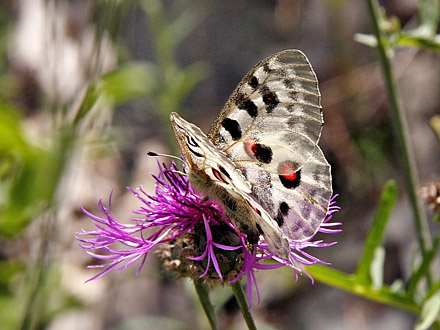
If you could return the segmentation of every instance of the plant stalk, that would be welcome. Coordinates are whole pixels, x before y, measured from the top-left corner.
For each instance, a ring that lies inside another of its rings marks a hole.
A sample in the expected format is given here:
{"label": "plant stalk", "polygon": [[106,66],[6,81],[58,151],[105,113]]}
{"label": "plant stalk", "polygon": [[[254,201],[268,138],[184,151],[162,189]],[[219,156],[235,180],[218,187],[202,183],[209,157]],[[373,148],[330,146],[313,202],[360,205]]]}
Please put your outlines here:
{"label": "plant stalk", "polygon": [[416,192],[419,186],[418,175],[410,139],[409,134],[408,124],[400,102],[396,85],[392,72],[392,65],[390,59],[390,52],[387,52],[387,46],[382,35],[379,25],[379,6],[376,0],[368,0],[368,6],[373,26],[374,31],[377,41],[377,47],[384,76],[385,83],[391,106],[392,112],[394,118],[395,130],[401,154],[401,160],[403,165],[407,190],[409,195],[412,206],[415,222],[417,236],[421,252],[424,254],[429,251],[432,245],[426,216]]}
{"label": "plant stalk", "polygon": [[236,298],[244,319],[246,323],[249,330],[255,330],[257,329],[252,316],[249,310],[248,304],[245,297],[242,286],[241,285],[239,281],[232,283],[231,286],[233,292]]}
{"label": "plant stalk", "polygon": [[205,313],[212,330],[218,330],[214,311],[214,307],[210,301],[208,289],[201,279],[197,278],[193,280],[194,286],[198,296],[203,309]]}
{"label": "plant stalk", "polygon": [[35,261],[30,267],[27,279],[27,286],[25,290],[23,301],[23,313],[21,321],[20,329],[25,330],[37,329],[41,328],[46,309],[47,279],[51,270],[55,258],[56,250],[50,246],[56,233],[57,221],[56,217],[57,211],[57,194],[67,163],[68,157],[72,150],[74,142],[74,130],[70,127],[61,127],[54,138],[55,159],[53,159],[50,170],[53,175],[53,179],[47,181],[47,185],[50,192],[50,203],[47,208],[46,214],[40,219],[41,223],[40,225],[41,241],[38,250],[38,254]]}

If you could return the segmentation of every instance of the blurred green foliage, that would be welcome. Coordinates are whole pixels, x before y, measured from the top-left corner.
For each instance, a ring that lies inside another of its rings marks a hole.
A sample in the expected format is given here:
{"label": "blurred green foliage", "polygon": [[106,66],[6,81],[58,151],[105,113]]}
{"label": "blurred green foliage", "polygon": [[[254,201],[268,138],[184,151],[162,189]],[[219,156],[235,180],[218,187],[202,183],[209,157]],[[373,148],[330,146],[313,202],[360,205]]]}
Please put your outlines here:
{"label": "blurred green foliage", "polygon": [[[24,91],[21,86],[20,77],[9,71],[6,62],[7,28],[10,23],[5,11],[0,11],[0,31],[4,31],[0,51],[0,86],[6,87],[0,91],[0,236],[4,239],[20,239],[32,222],[39,220],[42,236],[36,259],[22,260],[8,259],[0,262],[0,317],[2,329],[42,329],[49,325],[55,316],[67,309],[80,307],[81,303],[65,291],[58,289],[60,280],[55,260],[48,253],[52,235],[56,235],[57,210],[62,206],[57,205],[57,193],[74,149],[82,147],[88,133],[99,134],[89,121],[108,108],[114,109],[121,104],[137,98],[147,99],[163,121],[163,127],[169,127],[169,113],[178,110],[184,100],[198,82],[206,77],[209,69],[203,61],[181,69],[175,59],[176,47],[185,39],[203,17],[201,12],[176,1],[173,10],[174,20],[168,20],[160,1],[143,1],[139,4],[145,11],[150,31],[155,38],[156,62],[125,60],[113,71],[99,75],[90,81],[79,106],[52,103],[43,95],[32,112],[43,112],[50,122],[49,128],[31,137],[25,129],[27,119],[15,101]],[[123,56],[127,56],[125,47],[117,37],[120,24],[128,7],[135,5],[136,1],[96,1],[95,5],[94,18],[98,40],[110,35]],[[65,115],[66,111],[76,115]],[[174,146],[170,139],[170,147]]]}

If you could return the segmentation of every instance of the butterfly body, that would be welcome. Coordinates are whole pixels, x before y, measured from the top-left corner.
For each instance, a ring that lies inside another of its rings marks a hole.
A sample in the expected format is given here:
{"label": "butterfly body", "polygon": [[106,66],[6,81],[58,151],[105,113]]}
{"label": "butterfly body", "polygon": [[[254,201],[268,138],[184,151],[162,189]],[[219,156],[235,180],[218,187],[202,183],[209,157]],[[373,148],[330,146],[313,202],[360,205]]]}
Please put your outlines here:
{"label": "butterfly body", "polygon": [[298,50],[288,50],[276,54],[258,63],[240,82],[206,135],[196,126],[182,119],[175,113],[171,114],[171,121],[183,156],[187,164],[189,181],[200,191],[220,201],[223,205],[226,213],[240,231],[246,234],[250,243],[256,243],[262,234],[272,250],[281,257],[288,258],[290,252],[289,240],[298,241],[307,239],[315,234],[327,213],[332,193],[330,167],[317,144],[323,123],[317,79],[305,55]]}

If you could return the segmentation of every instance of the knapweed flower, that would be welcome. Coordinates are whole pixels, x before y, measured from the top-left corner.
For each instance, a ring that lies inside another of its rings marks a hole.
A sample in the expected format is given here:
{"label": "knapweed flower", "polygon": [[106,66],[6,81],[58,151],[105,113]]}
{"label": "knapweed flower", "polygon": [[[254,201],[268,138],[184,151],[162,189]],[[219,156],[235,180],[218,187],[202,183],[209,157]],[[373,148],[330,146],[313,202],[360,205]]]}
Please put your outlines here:
{"label": "knapweed flower", "polygon": [[[250,244],[244,234],[237,231],[223,211],[219,203],[209,199],[195,191],[185,176],[179,170],[173,162],[169,168],[165,164],[159,165],[159,176],[153,176],[156,181],[156,195],[148,195],[141,187],[136,190],[128,188],[141,202],[142,206],[134,212],[137,216],[127,224],[121,223],[113,217],[111,209],[111,194],[106,208],[100,200],[99,205],[99,217],[83,209],[83,212],[93,220],[97,230],[80,232],[77,237],[82,248],[90,255],[106,262],[88,267],[104,269],[90,281],[110,272],[116,272],[126,268],[140,259],[138,274],[142,268],[149,253],[155,248],[156,253],[163,262],[165,269],[176,273],[182,277],[203,278],[207,284],[232,283],[246,277],[249,304],[252,304],[252,289],[254,285],[259,303],[260,298],[254,271],[260,269],[271,269],[287,266],[293,269],[297,279],[299,274],[306,273],[302,266],[325,262],[303,251],[308,247],[328,247],[337,242],[326,243],[312,240],[290,242],[291,253],[290,260],[280,258],[270,251],[266,242],[262,239],[256,244]],[[341,223],[329,223],[333,213],[339,210],[334,201],[335,196],[332,200],[328,214],[318,231],[324,233],[335,233],[342,230],[333,228]],[[101,254],[94,253],[98,250],[105,253]]]}

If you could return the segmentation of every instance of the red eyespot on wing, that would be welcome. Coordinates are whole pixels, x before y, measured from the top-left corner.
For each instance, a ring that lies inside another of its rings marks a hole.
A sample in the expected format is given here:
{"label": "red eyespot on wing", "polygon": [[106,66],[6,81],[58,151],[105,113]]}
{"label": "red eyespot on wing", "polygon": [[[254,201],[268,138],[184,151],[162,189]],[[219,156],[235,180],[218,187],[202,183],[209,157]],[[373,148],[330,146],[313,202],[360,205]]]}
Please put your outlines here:
{"label": "red eyespot on wing", "polygon": [[273,157],[273,153],[272,149],[268,146],[257,142],[258,141],[254,138],[249,138],[245,143],[245,150],[248,155],[252,157],[254,157],[259,161],[264,163],[267,164],[271,163]]}
{"label": "red eyespot on wing", "polygon": [[296,167],[293,163],[289,162],[285,162],[287,163],[282,164],[279,169],[279,178],[284,187],[288,189],[294,189],[300,185],[301,181],[301,170],[296,171]]}
{"label": "red eyespot on wing", "polygon": [[248,139],[245,143],[245,150],[247,154],[251,156],[255,156],[255,155],[257,151],[257,143],[255,138],[250,138],[252,139]]}
{"label": "red eyespot on wing", "polygon": [[282,176],[287,180],[292,181],[296,180],[297,176],[297,174],[296,173],[292,173],[292,174]]}
{"label": "red eyespot on wing", "polygon": [[212,171],[215,177],[221,182],[226,183],[224,179],[222,178],[221,174],[218,170],[214,169],[212,169]]}

